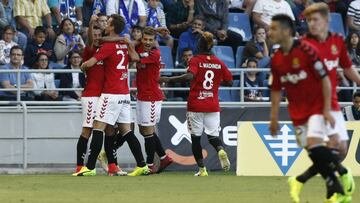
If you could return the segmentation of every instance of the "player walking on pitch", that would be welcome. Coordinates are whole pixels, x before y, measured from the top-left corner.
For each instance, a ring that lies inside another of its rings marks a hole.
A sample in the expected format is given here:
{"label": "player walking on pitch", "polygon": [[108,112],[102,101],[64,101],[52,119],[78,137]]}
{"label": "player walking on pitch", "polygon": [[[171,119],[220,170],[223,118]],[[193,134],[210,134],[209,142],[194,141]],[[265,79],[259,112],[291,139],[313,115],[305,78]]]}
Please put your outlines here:
{"label": "player walking on pitch", "polygon": [[331,84],[325,68],[319,57],[317,50],[308,43],[294,39],[295,29],[292,19],[286,15],[282,14],[280,15],[275,15],[272,19],[269,33],[271,41],[275,44],[280,44],[280,48],[274,55],[271,64],[272,83],[271,86],[271,115],[270,130],[272,135],[276,136],[278,129],[278,114],[282,87],[286,91],[288,102],[288,109],[292,122],[296,129],[296,135],[299,146],[305,147],[314,165],[318,170],[326,182],[327,189],[326,202],[337,202],[343,193],[343,190],[336,176],[332,167],[332,153],[330,149],[323,145],[327,130],[326,122],[329,122],[332,127],[336,124],[330,112],[331,108]]}
{"label": "player walking on pitch", "polygon": [[226,171],[230,169],[230,163],[227,154],[219,137],[220,119],[220,109],[218,97],[219,85],[232,86],[232,75],[224,63],[211,53],[214,36],[208,32],[204,32],[198,41],[199,54],[191,59],[189,63],[188,72],[180,76],[166,77],[161,77],[159,82],[182,82],[191,81],[187,107],[187,115],[188,129],[191,134],[193,154],[199,168],[199,170],[194,176],[209,176],[203,161],[202,149],[200,141],[204,129],[210,143],[216,150],[218,154],[222,168]]}

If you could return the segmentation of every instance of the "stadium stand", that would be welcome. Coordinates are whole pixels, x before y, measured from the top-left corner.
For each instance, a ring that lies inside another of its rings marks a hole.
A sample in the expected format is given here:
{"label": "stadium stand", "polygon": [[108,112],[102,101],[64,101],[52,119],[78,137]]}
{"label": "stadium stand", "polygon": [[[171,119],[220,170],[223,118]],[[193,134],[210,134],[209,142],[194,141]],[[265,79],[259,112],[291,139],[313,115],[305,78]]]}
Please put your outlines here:
{"label": "stadium stand", "polygon": [[252,33],[251,29],[250,20],[248,15],[243,13],[229,13],[228,17],[229,21],[229,27],[232,27],[237,28],[244,31],[245,35],[244,41],[250,41],[248,40],[252,39]]}
{"label": "stadium stand", "polygon": [[235,61],[233,51],[231,47],[229,46],[214,46],[213,49],[214,54],[221,60],[225,63],[228,68],[234,68],[235,66]]}
{"label": "stadium stand", "polygon": [[338,33],[345,37],[346,36],[345,29],[343,24],[343,20],[341,14],[337,13],[331,13],[329,24],[329,27],[330,31]]}
{"label": "stadium stand", "polygon": [[235,66],[236,68],[240,68],[241,67],[241,63],[243,59],[242,60],[243,52],[245,47],[243,46],[239,46],[237,49],[235,58],[236,62]]}
{"label": "stadium stand", "polygon": [[[159,47],[161,54],[161,59],[162,61],[165,65],[164,69],[173,69],[174,67],[173,59],[172,55],[172,51],[170,47],[166,46],[161,46]],[[162,75],[164,75],[168,76],[172,74],[171,72],[163,72]]]}

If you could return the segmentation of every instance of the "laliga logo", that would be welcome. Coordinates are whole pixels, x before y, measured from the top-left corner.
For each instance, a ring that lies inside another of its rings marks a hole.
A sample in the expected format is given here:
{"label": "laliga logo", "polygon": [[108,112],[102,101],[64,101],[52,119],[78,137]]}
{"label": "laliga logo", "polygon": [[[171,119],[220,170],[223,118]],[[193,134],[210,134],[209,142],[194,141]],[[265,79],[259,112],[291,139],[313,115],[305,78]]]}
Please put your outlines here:
{"label": "laliga logo", "polygon": [[[170,115],[172,116],[169,116],[169,121],[171,124],[177,131],[173,137],[171,139],[171,143],[175,146],[180,145],[181,141],[185,139],[191,143],[191,136],[187,128],[187,120],[183,123],[177,119],[174,115]],[[192,165],[196,164],[196,162],[193,156],[194,155],[186,156],[180,155],[170,149],[167,149],[166,152],[174,161],[175,162],[182,165]],[[202,152],[204,159],[207,157],[208,153],[204,148]]]}
{"label": "laliga logo", "polygon": [[293,132],[292,127],[285,124],[280,129],[281,134],[277,135],[276,137],[272,137],[269,132],[267,124],[253,124],[259,134],[264,143],[284,175],[286,174],[300,153],[302,149],[297,146],[296,142],[296,138],[294,134],[289,132]]}

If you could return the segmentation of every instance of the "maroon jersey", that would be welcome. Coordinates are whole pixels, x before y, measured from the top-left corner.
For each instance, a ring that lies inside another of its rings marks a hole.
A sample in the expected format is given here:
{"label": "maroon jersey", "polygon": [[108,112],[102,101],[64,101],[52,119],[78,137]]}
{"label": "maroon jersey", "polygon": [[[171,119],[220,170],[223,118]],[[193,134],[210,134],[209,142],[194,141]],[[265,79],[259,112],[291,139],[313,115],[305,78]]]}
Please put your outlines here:
{"label": "maroon jersey", "polygon": [[102,46],[97,52],[94,56],[98,61],[103,61],[104,65],[105,77],[104,82],[103,89],[102,93],[113,94],[129,94],[128,79],[128,64],[129,60],[128,55],[128,48],[126,44],[117,42],[105,42]]}
{"label": "maroon jersey", "polygon": [[[92,67],[86,71],[86,81],[84,89],[82,95],[84,97],[99,97],[101,94],[103,87],[104,77],[104,73],[103,62],[99,61]],[[84,50],[83,56],[83,60],[86,61],[90,59],[96,52],[96,48],[93,48],[86,46]]]}
{"label": "maroon jersey", "polygon": [[160,86],[158,82],[160,75],[160,50],[155,48],[150,51],[145,51],[142,44],[135,49],[139,54],[141,62],[137,63],[136,84],[138,93],[137,94],[137,99],[143,101],[161,101],[164,97],[162,91],[160,90]]}
{"label": "maroon jersey", "polygon": [[218,95],[218,91],[221,81],[232,81],[232,75],[224,63],[215,56],[213,55],[197,55],[190,60],[189,65],[188,71],[194,75],[194,78],[191,82],[190,87],[190,91],[188,99],[187,107],[188,111],[193,112],[219,112],[220,110]]}
{"label": "maroon jersey", "polygon": [[335,33],[329,33],[329,34],[326,40],[320,43],[316,38],[309,35],[305,35],[303,39],[311,44],[316,47],[319,51],[319,55],[326,67],[329,75],[329,79],[331,80],[332,92],[332,100],[331,105],[333,110],[339,111],[340,107],[338,103],[338,99],[336,89],[338,81],[337,75],[337,71],[336,69],[340,67],[345,69],[351,67],[352,63],[342,36]]}
{"label": "maroon jersey", "polygon": [[295,40],[292,49],[288,54],[284,54],[281,49],[276,52],[273,57],[271,63],[271,71],[273,79],[271,86],[271,89],[275,91],[279,91],[283,88],[285,88],[286,93],[289,105],[288,106],[289,113],[294,125],[301,125],[307,122],[308,118],[312,115],[318,114],[322,114],[324,105],[324,102],[322,90],[322,77],[325,77],[327,73],[318,55],[316,48],[305,42],[301,41]]}

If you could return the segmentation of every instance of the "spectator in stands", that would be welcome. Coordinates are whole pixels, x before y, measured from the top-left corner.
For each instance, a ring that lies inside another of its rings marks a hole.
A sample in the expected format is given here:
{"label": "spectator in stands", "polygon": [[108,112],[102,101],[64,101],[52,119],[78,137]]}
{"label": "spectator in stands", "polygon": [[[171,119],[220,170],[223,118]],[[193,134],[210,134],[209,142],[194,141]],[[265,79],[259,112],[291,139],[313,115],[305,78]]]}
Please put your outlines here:
{"label": "spectator in stands", "polygon": [[360,0],[355,0],[350,3],[347,13],[347,24],[351,32],[352,31],[359,32],[360,30]]}
{"label": "spectator in stands", "polygon": [[[99,17],[104,15],[105,17],[106,15],[106,6],[105,4],[106,0],[82,0],[83,2],[81,10],[82,16],[82,28],[81,30],[82,34],[82,38],[83,38],[85,42],[87,38],[87,32],[91,18],[92,15],[98,15]],[[103,20],[103,17],[99,18],[99,19]]]}
{"label": "spectator in stands", "polygon": [[[4,70],[21,69],[28,69],[27,67],[22,65],[23,57],[23,51],[19,46],[15,46],[11,48],[10,53],[10,63],[6,64],[0,68]],[[17,73],[4,73],[0,74],[0,82],[1,88],[8,89],[16,88],[17,86]],[[31,88],[33,88],[33,81],[31,77],[30,73],[21,73],[21,78],[20,82],[21,86],[22,89]],[[0,91],[0,100],[16,100],[16,96],[17,92],[15,91]],[[32,100],[31,93],[22,91],[21,94],[21,100]]]}
{"label": "spectator in stands", "polygon": [[39,26],[35,28],[33,38],[28,44],[25,51],[25,56],[24,61],[25,65],[29,67],[33,67],[36,58],[38,54],[42,52],[47,54],[51,61],[53,62],[57,61],[53,52],[53,47],[52,45],[47,38],[46,28]]}
{"label": "spectator in stands", "polygon": [[[257,72],[255,71],[250,71],[245,73],[244,82],[244,87],[251,88],[263,87],[263,80],[262,80],[257,76]],[[262,99],[262,91],[257,89],[246,89],[248,90],[244,90],[244,101],[261,101]],[[245,67],[250,68],[256,68],[258,67],[256,58],[248,58],[246,61],[247,66]]]}
{"label": "spectator in stands", "polygon": [[69,52],[73,50],[81,52],[84,48],[85,46],[84,42],[82,38],[79,34],[76,33],[74,21],[73,23],[71,19],[67,18],[68,19],[64,19],[60,25],[61,34],[58,36],[55,42],[54,51],[57,59],[57,63],[60,64],[67,64],[68,60],[67,56]]}
{"label": "spectator in stands", "polygon": [[171,36],[168,29],[167,30],[166,23],[165,14],[162,8],[159,6],[160,2],[159,0],[148,0],[148,5],[146,9],[147,20],[146,25],[155,28],[158,33],[157,40],[160,45],[165,45],[171,47],[169,48],[173,48],[174,44],[173,38]]}
{"label": "spectator in stands", "polygon": [[106,14],[109,16],[113,14],[120,14],[125,19],[126,25],[123,33],[129,34],[130,32],[130,28],[135,25],[138,25],[142,27],[145,27],[147,19],[146,16],[146,12],[144,2],[141,0],[108,0],[108,1],[106,5]]}
{"label": "spectator in stands", "polygon": [[13,14],[16,19],[19,30],[31,38],[34,34],[34,29],[39,26],[43,26],[43,17],[46,23],[46,31],[48,36],[51,40],[55,39],[56,35],[52,27],[51,13],[46,1],[47,0],[37,0],[35,3],[35,0],[14,0],[14,7]]}
{"label": "spectator in stands", "polygon": [[[60,88],[83,88],[85,85],[85,77],[83,73],[66,73],[64,74],[60,74]],[[64,68],[67,69],[80,69],[80,67],[82,60],[80,53],[78,51],[74,50],[75,51],[70,51],[68,55],[69,60],[68,61],[68,65]],[[63,97],[64,102],[65,101],[80,101],[81,97],[81,91],[61,91],[60,93]]]}
{"label": "spectator in stands", "polygon": [[193,21],[194,16],[198,14],[197,8],[195,6],[194,0],[178,0],[177,2],[170,7],[168,13],[167,11],[166,17],[167,27],[169,28],[170,32],[173,37],[177,38],[191,26],[191,22]]}
{"label": "spectator in stands", "polygon": [[[39,89],[54,89],[56,88],[55,84],[55,80],[54,73],[31,73],[31,75],[33,79],[34,84],[34,88]],[[34,91],[35,99],[35,100],[40,101],[58,101],[62,100],[57,91],[53,90],[40,90],[38,91]],[[37,56],[33,69],[49,69],[49,60],[48,56],[44,53],[39,53]]]}
{"label": "spectator in stands", "polygon": [[257,0],[229,0],[229,12],[243,12],[250,16],[254,5],[256,1]]}
{"label": "spectator in stands", "polygon": [[347,36],[346,41],[347,49],[350,57],[354,65],[359,66],[360,66],[360,45],[359,41],[360,37],[360,33],[358,32],[349,32],[351,33]]}
{"label": "spectator in stands", "polygon": [[106,14],[101,13],[97,14],[98,17],[96,23],[97,21],[97,26],[99,27],[101,31],[104,31],[107,25],[108,17],[107,18]]}
{"label": "spectator in stands", "polygon": [[6,64],[10,62],[10,51],[13,46],[17,46],[17,43],[14,42],[13,39],[15,35],[15,30],[12,26],[8,25],[4,28],[2,35],[2,40],[0,40],[0,64],[2,65]]}
{"label": "spectator in stands", "polygon": [[143,28],[137,25],[136,25],[132,27],[131,32],[131,36],[130,34],[131,40],[135,42],[135,44],[140,43],[142,38],[142,34]]}
{"label": "spectator in stands", "polygon": [[239,33],[235,31],[228,29],[228,2],[221,0],[198,0],[196,5],[199,11],[199,15],[206,19],[205,24],[205,30],[210,32],[217,37],[218,45],[231,46],[234,52],[236,52],[238,46],[242,45],[243,40],[243,36]]}
{"label": "spectator in stands", "polygon": [[254,6],[252,14],[253,20],[255,25],[258,26],[264,27],[266,31],[268,31],[271,20],[272,17],[277,14],[286,14],[292,18],[295,22],[295,18],[291,9],[290,5],[284,0],[257,0]]}
{"label": "spectator in stands", "polygon": [[344,117],[346,121],[355,121],[360,120],[360,92],[358,91],[353,94],[353,101],[352,99],[353,105],[344,107],[343,111]]}
{"label": "spectator in stands", "polygon": [[47,0],[48,7],[50,8],[52,19],[52,24],[53,28],[57,33],[59,30],[59,26],[64,18],[69,18],[74,22],[81,28],[83,19],[82,16],[82,8],[83,0]]}
{"label": "spectator in stands", "polygon": [[253,37],[254,35],[253,40],[252,40],[246,43],[243,54],[243,59],[254,58],[258,60],[257,66],[261,68],[265,68],[269,67],[270,63],[270,51],[269,47],[271,47],[270,43],[267,41],[266,36],[266,32],[264,27],[256,27],[254,33]]}
{"label": "spectator in stands", "polygon": [[307,6],[311,5],[312,1],[310,0],[292,0],[294,1],[289,1],[287,2],[292,2],[292,4],[289,3],[292,9],[295,19],[296,31],[301,35],[305,34],[307,31],[307,25],[306,20],[303,14],[303,12]]}
{"label": "spectator in stands", "polygon": [[[193,57],[193,52],[191,48],[189,47],[185,48],[184,48],[181,54],[180,63],[174,68],[179,69],[186,69],[188,68],[190,59]],[[173,96],[175,98],[179,98],[174,100],[178,100],[187,101],[188,93],[188,91],[174,91]],[[169,86],[178,87],[189,87],[189,83],[187,82],[177,82],[175,83],[169,83]],[[173,73],[174,76],[184,74],[181,72],[179,73]],[[179,99],[180,98],[182,99]]]}
{"label": "spectator in stands", "polygon": [[[9,25],[13,27],[14,28],[16,28],[16,25],[15,20],[13,16],[13,0],[1,0],[0,3],[0,30],[6,29],[4,28]],[[27,42],[27,36],[21,32],[17,31],[15,32],[15,36],[13,40],[15,42],[24,50],[26,46]]]}
{"label": "spectator in stands", "polygon": [[188,29],[188,31],[182,33],[178,41],[178,53],[181,57],[181,53],[183,53],[185,48],[189,48],[193,51],[191,52],[195,54],[197,53],[197,44],[201,36],[204,31],[205,27],[204,19],[202,17],[198,16],[196,16],[193,21],[192,24],[191,28]]}

